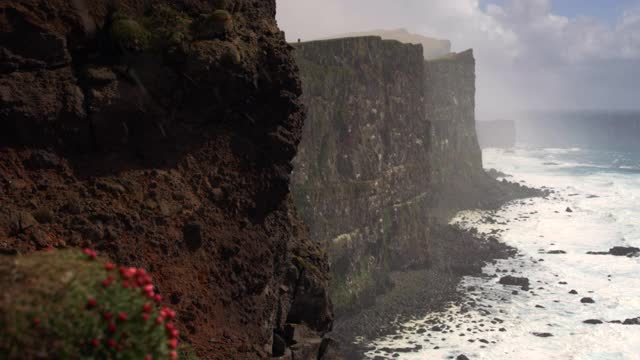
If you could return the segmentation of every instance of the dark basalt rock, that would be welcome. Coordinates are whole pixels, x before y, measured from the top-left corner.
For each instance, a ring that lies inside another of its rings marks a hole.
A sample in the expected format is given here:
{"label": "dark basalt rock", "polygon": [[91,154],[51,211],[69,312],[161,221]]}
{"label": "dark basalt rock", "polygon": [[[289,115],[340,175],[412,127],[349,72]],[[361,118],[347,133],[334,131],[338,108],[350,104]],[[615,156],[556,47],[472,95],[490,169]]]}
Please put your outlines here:
{"label": "dark basalt rock", "polygon": [[627,319],[623,322],[623,325],[640,325],[640,317],[637,318]]}
{"label": "dark basalt rock", "polygon": [[569,207],[567,207],[565,211],[568,213],[573,213],[573,210]]}
{"label": "dark basalt rock", "polygon": [[597,252],[592,251],[586,253],[588,254],[593,255],[603,255],[624,256],[631,257],[640,256],[640,248],[632,247],[612,247],[609,251],[605,252],[601,251]]}
{"label": "dark basalt rock", "polygon": [[585,297],[581,299],[581,303],[586,304],[593,304],[596,302],[591,298],[589,297]]}
{"label": "dark basalt rock", "polygon": [[603,321],[601,320],[593,319],[589,319],[584,321],[585,324],[589,324],[594,325],[603,324]]}
{"label": "dark basalt rock", "polygon": [[531,333],[535,336],[543,338],[553,337],[553,334],[549,333],[541,333],[533,332],[535,333]]}
{"label": "dark basalt rock", "polygon": [[609,250],[609,253],[614,256],[637,256],[640,252],[640,248],[632,247],[614,247]]}
{"label": "dark basalt rock", "polygon": [[569,294],[576,295],[579,293],[575,290],[571,290],[569,293]]}
{"label": "dark basalt rock", "polygon": [[528,288],[530,283],[528,278],[509,276],[502,277],[499,281],[500,284],[510,286],[519,286],[524,288]]}
{"label": "dark basalt rock", "polygon": [[566,251],[560,250],[551,250],[553,251],[548,251],[547,254],[557,255],[562,254],[566,254]]}

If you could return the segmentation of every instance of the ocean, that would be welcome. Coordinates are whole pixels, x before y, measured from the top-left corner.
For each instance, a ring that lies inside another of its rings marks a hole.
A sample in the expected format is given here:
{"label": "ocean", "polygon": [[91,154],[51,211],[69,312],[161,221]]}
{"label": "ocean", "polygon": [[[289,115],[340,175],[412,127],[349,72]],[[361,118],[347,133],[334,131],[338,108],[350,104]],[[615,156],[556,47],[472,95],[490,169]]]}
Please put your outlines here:
{"label": "ocean", "polygon": [[[406,331],[376,340],[371,344],[379,350],[366,353],[369,358],[418,359],[454,359],[462,353],[470,359],[498,360],[503,359],[549,360],[554,359],[627,360],[640,359],[640,325],[624,325],[612,322],[640,317],[640,257],[586,254],[591,251],[606,251],[615,246],[640,247],[640,153],[627,153],[576,148],[566,149],[541,149],[520,148],[513,150],[488,149],[483,152],[485,168],[494,168],[513,176],[506,179],[537,187],[547,187],[555,191],[550,197],[512,201],[497,212],[467,211],[459,213],[453,221],[464,227],[477,227],[480,232],[494,234],[505,243],[520,250],[517,257],[488,265],[484,268],[486,276],[465,278],[459,286],[466,294],[463,304],[450,304],[445,311],[404,324]],[[499,284],[499,279],[507,275],[529,278],[530,291]],[[599,320],[603,324],[587,324],[585,320]],[[582,303],[584,297],[592,298],[595,303]],[[392,351],[379,351],[386,347]]]}

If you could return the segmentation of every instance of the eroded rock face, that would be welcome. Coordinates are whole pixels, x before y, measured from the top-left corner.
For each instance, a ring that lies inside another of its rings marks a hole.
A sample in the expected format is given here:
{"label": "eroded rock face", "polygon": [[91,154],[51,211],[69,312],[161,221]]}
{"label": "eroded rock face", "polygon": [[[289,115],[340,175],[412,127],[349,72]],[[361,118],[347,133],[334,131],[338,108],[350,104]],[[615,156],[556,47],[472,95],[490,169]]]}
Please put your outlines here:
{"label": "eroded rock face", "polygon": [[[290,200],[288,187],[291,162],[300,138],[304,114],[298,99],[301,89],[289,47],[275,24],[275,0],[235,0],[228,3],[232,21],[226,19],[224,31],[206,37],[190,24],[214,10],[208,1],[193,0],[140,2],[91,0],[55,1],[5,1],[0,4],[0,195],[0,253],[26,252],[49,246],[91,246],[123,264],[148,268],[166,299],[180,312],[179,329],[204,359],[248,359],[272,356],[274,333],[283,333],[287,323],[306,323],[316,341],[331,327],[332,315],[326,287],[328,268],[324,253],[311,241]],[[113,34],[112,24],[122,18],[143,25],[150,34]],[[160,25],[155,19],[168,20]]]}
{"label": "eroded rock face", "polygon": [[498,183],[484,172],[475,127],[475,61],[471,50],[425,62],[422,47],[374,37],[357,37],[296,44],[296,58],[301,70],[304,102],[308,110],[300,151],[295,160],[293,187],[295,201],[311,231],[312,237],[328,249],[333,274],[332,289],[337,311],[344,312],[370,305],[377,293],[388,288],[387,274],[393,270],[427,267],[434,264],[432,236],[435,223],[448,220],[459,209],[495,206],[521,190],[519,185]]}
{"label": "eroded rock face", "polygon": [[327,247],[333,274],[332,289],[337,311],[345,311],[367,305],[375,299],[376,293],[389,286],[386,276],[391,269],[424,265],[428,260],[428,249],[429,151],[429,125],[424,112],[424,61],[421,47],[373,37],[361,37],[296,44],[296,58],[300,67],[308,118],[304,128],[303,143],[295,162],[293,191],[297,206],[311,230],[312,237]]}

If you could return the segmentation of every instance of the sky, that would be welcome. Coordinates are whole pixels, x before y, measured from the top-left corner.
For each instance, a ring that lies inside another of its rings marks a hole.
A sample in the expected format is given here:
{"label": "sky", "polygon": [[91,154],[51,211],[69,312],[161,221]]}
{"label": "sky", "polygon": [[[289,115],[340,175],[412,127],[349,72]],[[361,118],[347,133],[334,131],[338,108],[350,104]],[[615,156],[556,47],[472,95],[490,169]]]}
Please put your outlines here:
{"label": "sky", "polygon": [[372,30],[405,28],[412,32],[427,36],[451,40],[454,52],[473,48],[477,62],[477,117],[481,120],[512,116],[516,113],[533,110],[640,110],[640,0],[297,0],[277,0],[279,25],[290,41],[315,39],[348,32]]}

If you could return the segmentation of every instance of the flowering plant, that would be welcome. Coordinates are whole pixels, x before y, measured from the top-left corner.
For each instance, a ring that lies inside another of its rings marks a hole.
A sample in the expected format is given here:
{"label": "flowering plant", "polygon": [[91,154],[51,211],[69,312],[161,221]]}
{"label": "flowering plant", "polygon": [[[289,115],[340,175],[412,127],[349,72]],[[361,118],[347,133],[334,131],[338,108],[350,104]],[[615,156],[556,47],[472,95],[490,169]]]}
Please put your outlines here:
{"label": "flowering plant", "polygon": [[99,259],[95,251],[85,248],[82,252],[75,250],[64,250],[40,252],[28,256],[8,257],[0,259],[0,286],[8,287],[5,295],[0,298],[0,358],[17,359],[42,358],[79,359],[178,359],[179,333],[174,322],[176,314],[172,309],[159,307],[162,298],[153,284],[150,276],[144,269],[129,267],[117,267],[112,263]]}

